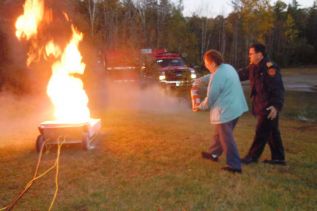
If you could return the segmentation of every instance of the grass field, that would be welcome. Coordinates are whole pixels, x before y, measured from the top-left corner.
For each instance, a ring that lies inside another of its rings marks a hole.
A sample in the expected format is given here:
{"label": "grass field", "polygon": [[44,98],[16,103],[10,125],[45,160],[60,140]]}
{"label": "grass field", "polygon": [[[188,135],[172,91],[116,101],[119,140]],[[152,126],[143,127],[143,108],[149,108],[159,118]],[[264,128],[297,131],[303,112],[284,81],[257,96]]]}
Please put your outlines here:
{"label": "grass field", "polygon": [[[208,148],[214,128],[209,123],[209,117],[207,112],[192,113],[185,98],[166,96],[157,90],[138,93],[126,90],[120,95],[116,92],[116,100],[108,96],[110,103],[97,102],[93,114],[102,120],[101,134],[94,144],[96,148],[87,152],[82,150],[80,146],[70,145],[63,146],[61,155],[59,193],[53,210],[225,210],[317,210],[317,145],[315,113],[317,94],[291,92],[287,94],[285,108],[281,118],[281,130],[288,162],[288,166],[271,166],[260,163],[243,167],[243,175],[233,175],[219,170],[225,163],[224,155],[218,164],[201,159],[200,152]],[[37,127],[39,123],[51,117],[51,108],[46,97],[28,97],[16,98],[9,95],[1,95],[0,127],[0,207],[4,206],[13,199],[32,177],[38,155],[35,151],[35,139],[38,134]],[[34,184],[32,188],[17,205],[15,210],[47,210],[55,190],[54,171]],[[242,157],[247,151],[254,135],[255,120],[250,114],[245,114],[239,121],[235,131],[239,152]],[[53,165],[56,155],[56,151],[52,148],[44,154],[40,172]],[[304,115],[313,116],[311,122],[299,121],[297,117],[302,113],[304,104],[309,112]],[[267,147],[261,158],[271,158]]]}

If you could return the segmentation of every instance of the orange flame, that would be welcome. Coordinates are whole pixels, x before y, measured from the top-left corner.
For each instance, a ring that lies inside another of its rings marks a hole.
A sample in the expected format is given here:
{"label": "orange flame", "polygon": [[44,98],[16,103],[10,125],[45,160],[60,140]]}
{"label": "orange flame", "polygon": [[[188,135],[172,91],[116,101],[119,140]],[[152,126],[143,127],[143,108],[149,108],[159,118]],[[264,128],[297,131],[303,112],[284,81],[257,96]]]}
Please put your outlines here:
{"label": "orange flame", "polygon": [[[55,116],[57,121],[74,123],[79,122],[86,122],[90,120],[90,112],[88,106],[88,98],[84,89],[82,80],[79,77],[84,73],[85,65],[82,61],[82,57],[78,48],[78,46],[83,37],[82,33],[78,32],[72,25],[72,38],[62,52],[61,48],[52,41],[48,42],[45,47],[46,57],[53,56],[58,60],[52,65],[52,75],[47,87],[47,93],[51,100],[55,108]],[[24,6],[24,14],[19,17],[16,22],[16,36],[20,39],[26,39],[28,40],[37,35],[38,26],[44,20],[44,24],[49,24],[52,19],[52,11],[50,10],[46,12],[46,19],[43,19],[44,13],[44,0],[26,0]],[[32,51],[37,51],[42,52],[42,47],[37,45],[37,40],[32,40],[32,49],[34,50],[29,52],[27,61],[29,65],[38,55]],[[68,22],[69,19],[66,13],[64,13],[65,18]]]}
{"label": "orange flame", "polygon": [[48,56],[53,55],[56,59],[59,55],[60,57],[61,52],[60,48],[56,45],[55,45],[53,41],[50,41],[50,42],[46,44],[45,48],[46,56]]}
{"label": "orange flame", "polygon": [[16,27],[16,35],[18,39],[22,39],[23,38],[29,40],[33,35],[34,37],[37,33],[37,29],[40,22],[42,21],[44,12],[44,4],[43,0],[26,0],[24,6],[24,14],[18,17],[18,18],[15,25]]}
{"label": "orange flame", "polygon": [[[53,64],[52,69],[52,75],[49,82],[47,89],[47,93],[51,99],[54,105],[55,109],[55,114],[56,120],[64,122],[87,122],[90,118],[90,114],[88,106],[88,98],[84,89],[82,80],[76,76],[83,74],[85,69],[85,65],[82,61],[82,57],[78,48],[78,43],[82,40],[83,36],[82,34],[75,30],[72,25],[72,31],[73,33],[72,38],[66,47],[60,58],[60,60]],[[50,42],[46,47],[46,55],[58,55],[59,47],[52,42]]]}

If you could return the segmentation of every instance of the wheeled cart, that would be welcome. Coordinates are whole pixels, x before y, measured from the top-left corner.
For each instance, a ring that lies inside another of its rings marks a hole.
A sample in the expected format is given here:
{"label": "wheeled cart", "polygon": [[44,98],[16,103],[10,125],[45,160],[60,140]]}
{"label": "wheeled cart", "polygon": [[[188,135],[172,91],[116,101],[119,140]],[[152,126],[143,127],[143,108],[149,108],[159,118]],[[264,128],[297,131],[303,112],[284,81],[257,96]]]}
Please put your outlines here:
{"label": "wheeled cart", "polygon": [[44,144],[57,144],[63,141],[65,145],[66,144],[82,144],[83,149],[87,150],[91,149],[91,142],[93,141],[101,127],[101,123],[100,119],[90,119],[89,121],[76,123],[70,123],[58,121],[52,120],[54,121],[46,121],[41,123],[39,127],[40,134],[37,138],[36,143],[36,149],[39,153],[41,149]]}

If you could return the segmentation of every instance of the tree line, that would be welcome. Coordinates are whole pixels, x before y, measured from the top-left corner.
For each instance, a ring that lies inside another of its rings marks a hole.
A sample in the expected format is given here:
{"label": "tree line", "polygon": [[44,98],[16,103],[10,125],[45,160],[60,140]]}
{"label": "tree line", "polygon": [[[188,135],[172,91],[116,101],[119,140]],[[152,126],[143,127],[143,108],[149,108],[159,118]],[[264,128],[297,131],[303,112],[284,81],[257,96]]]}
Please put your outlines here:
{"label": "tree line", "polygon": [[143,48],[165,48],[170,51],[181,52],[189,64],[200,64],[203,53],[208,49],[213,48],[222,52],[228,62],[236,66],[245,65],[248,61],[247,53],[249,45],[254,42],[261,42],[265,44],[272,59],[282,66],[317,64],[317,0],[308,8],[301,8],[297,1],[293,0],[290,5],[278,0],[272,6],[269,0],[232,0],[233,11],[226,17],[219,15],[214,18],[202,17],[195,13],[192,17],[184,17],[182,0],[175,4],[169,0],[140,0],[136,1],[130,0],[85,0],[79,2],[80,12],[89,23],[84,30],[89,34],[90,38],[106,49],[126,47],[138,49]]}

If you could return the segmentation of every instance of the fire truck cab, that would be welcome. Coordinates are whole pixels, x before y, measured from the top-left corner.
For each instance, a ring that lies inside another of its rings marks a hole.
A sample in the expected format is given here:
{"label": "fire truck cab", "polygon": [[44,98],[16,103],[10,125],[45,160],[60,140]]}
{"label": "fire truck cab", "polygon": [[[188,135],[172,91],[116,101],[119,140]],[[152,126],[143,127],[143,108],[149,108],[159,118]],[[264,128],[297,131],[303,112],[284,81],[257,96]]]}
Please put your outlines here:
{"label": "fire truck cab", "polygon": [[155,49],[157,50],[148,51],[151,55],[154,61],[154,66],[158,71],[157,78],[159,82],[162,86],[177,87],[182,87],[191,86],[194,79],[197,77],[194,69],[187,66],[185,62],[179,53],[174,53],[168,52],[164,49]]}

